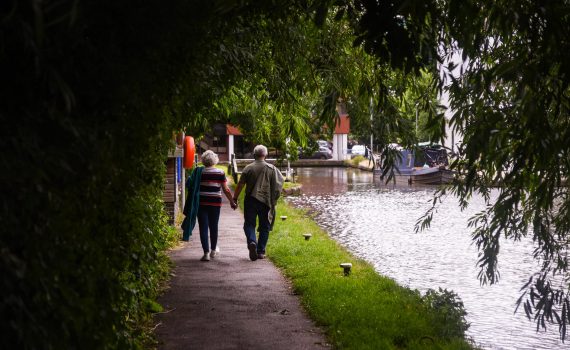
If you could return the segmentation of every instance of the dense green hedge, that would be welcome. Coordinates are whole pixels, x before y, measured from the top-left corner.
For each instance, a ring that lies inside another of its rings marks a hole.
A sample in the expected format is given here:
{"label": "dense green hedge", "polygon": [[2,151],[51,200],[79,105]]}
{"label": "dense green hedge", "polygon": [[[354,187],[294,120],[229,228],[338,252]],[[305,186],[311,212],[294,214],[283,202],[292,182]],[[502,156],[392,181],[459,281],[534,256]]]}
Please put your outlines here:
{"label": "dense green hedge", "polygon": [[162,193],[166,154],[171,146],[172,132],[182,126],[181,94],[191,94],[188,80],[194,71],[183,68],[192,64],[192,45],[200,45],[198,29],[208,18],[199,19],[202,10],[192,2],[171,1],[166,9],[159,0],[134,3],[115,1],[7,1],[0,4],[0,100],[1,175],[0,298],[2,346],[7,348],[66,349],[137,348],[144,340],[141,330],[166,269],[164,251],[170,237],[163,210]]}

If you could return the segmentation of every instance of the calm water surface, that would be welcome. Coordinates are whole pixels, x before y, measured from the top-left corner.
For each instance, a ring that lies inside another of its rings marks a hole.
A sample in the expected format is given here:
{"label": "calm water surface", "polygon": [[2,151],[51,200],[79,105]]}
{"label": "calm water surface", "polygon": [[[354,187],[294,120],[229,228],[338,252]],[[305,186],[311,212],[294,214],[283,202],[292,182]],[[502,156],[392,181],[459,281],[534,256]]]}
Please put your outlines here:
{"label": "calm water surface", "polygon": [[558,340],[557,326],[551,326],[548,331],[537,333],[535,324],[527,320],[522,309],[514,315],[515,305],[521,287],[539,267],[532,258],[532,241],[517,242],[503,241],[499,258],[500,283],[492,286],[481,286],[477,277],[477,249],[472,243],[467,223],[468,218],[484,208],[483,200],[475,198],[467,211],[460,212],[456,198],[448,198],[435,216],[430,229],[418,234],[414,233],[415,222],[430,207],[435,189],[431,187],[418,188],[386,186],[374,180],[371,173],[341,168],[298,168],[299,180],[303,185],[303,196],[289,197],[288,201],[297,206],[306,208],[314,212],[316,221],[334,238],[358,256],[370,262],[379,273],[391,277],[401,284],[424,292],[428,289],[446,288],[454,291],[461,297],[468,313],[467,319],[471,326],[468,333],[483,349],[570,349],[569,345]]}

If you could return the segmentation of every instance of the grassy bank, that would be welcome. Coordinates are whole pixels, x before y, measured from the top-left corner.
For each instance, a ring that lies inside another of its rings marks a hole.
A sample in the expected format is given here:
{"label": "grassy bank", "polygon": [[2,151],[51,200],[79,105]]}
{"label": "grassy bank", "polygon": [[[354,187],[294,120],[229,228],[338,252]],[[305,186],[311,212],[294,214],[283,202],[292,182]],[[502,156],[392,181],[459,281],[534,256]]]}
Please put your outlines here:
{"label": "grassy bank", "polygon": [[[301,297],[302,302],[310,315],[317,323],[325,328],[329,339],[336,348],[348,349],[472,349],[462,337],[465,326],[457,322],[457,313],[446,306],[434,307],[442,298],[431,299],[422,297],[416,292],[399,286],[392,280],[378,275],[370,265],[363,261],[357,259],[331,239],[303,211],[290,207],[281,200],[277,210],[278,216],[287,215],[287,221],[277,220],[269,241],[268,256],[291,280],[295,290]],[[353,265],[351,275],[345,278],[338,264],[350,261]],[[304,240],[302,233],[312,233],[312,238],[308,241]]]}

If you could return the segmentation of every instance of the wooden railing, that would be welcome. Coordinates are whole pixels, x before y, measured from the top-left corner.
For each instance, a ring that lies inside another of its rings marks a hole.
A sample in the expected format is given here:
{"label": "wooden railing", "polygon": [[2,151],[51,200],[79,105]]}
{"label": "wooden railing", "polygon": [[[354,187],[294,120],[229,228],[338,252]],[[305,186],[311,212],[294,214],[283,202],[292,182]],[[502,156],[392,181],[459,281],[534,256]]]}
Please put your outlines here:
{"label": "wooden railing", "polygon": [[370,148],[366,147],[367,152],[369,161],[369,166],[371,161],[372,162],[374,166],[374,170],[380,169],[381,165],[381,158],[379,154],[374,154]]}
{"label": "wooden railing", "polygon": [[238,180],[238,176],[241,172],[238,171],[237,161],[236,157],[234,153],[232,153],[230,157],[230,161],[228,167],[228,175],[229,173],[232,177],[235,183],[237,184]]}
{"label": "wooden railing", "polygon": [[[252,158],[250,160],[249,158],[239,159],[236,158],[235,154],[231,154],[230,157],[230,161],[228,167],[228,174],[231,175],[235,183],[237,183],[238,179],[238,175],[242,174],[241,173],[238,166],[238,162],[252,162],[256,160]],[[278,159],[266,159],[267,162],[274,164],[277,160]],[[285,170],[281,170],[280,168],[281,173],[287,178],[287,171]],[[292,172],[291,176],[292,178],[293,183],[294,181],[294,172]]]}

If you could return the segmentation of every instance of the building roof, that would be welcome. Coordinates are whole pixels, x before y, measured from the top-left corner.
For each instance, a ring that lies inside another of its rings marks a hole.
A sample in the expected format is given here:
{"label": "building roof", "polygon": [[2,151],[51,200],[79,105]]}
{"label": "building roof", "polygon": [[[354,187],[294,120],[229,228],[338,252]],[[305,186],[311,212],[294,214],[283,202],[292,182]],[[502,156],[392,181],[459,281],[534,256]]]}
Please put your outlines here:
{"label": "building roof", "polygon": [[334,134],[349,134],[350,130],[350,122],[349,115],[347,114],[341,114],[339,115],[339,119],[337,122],[335,126]]}
{"label": "building roof", "polygon": [[226,130],[228,135],[243,135],[238,128],[232,125],[228,124],[226,124]]}

